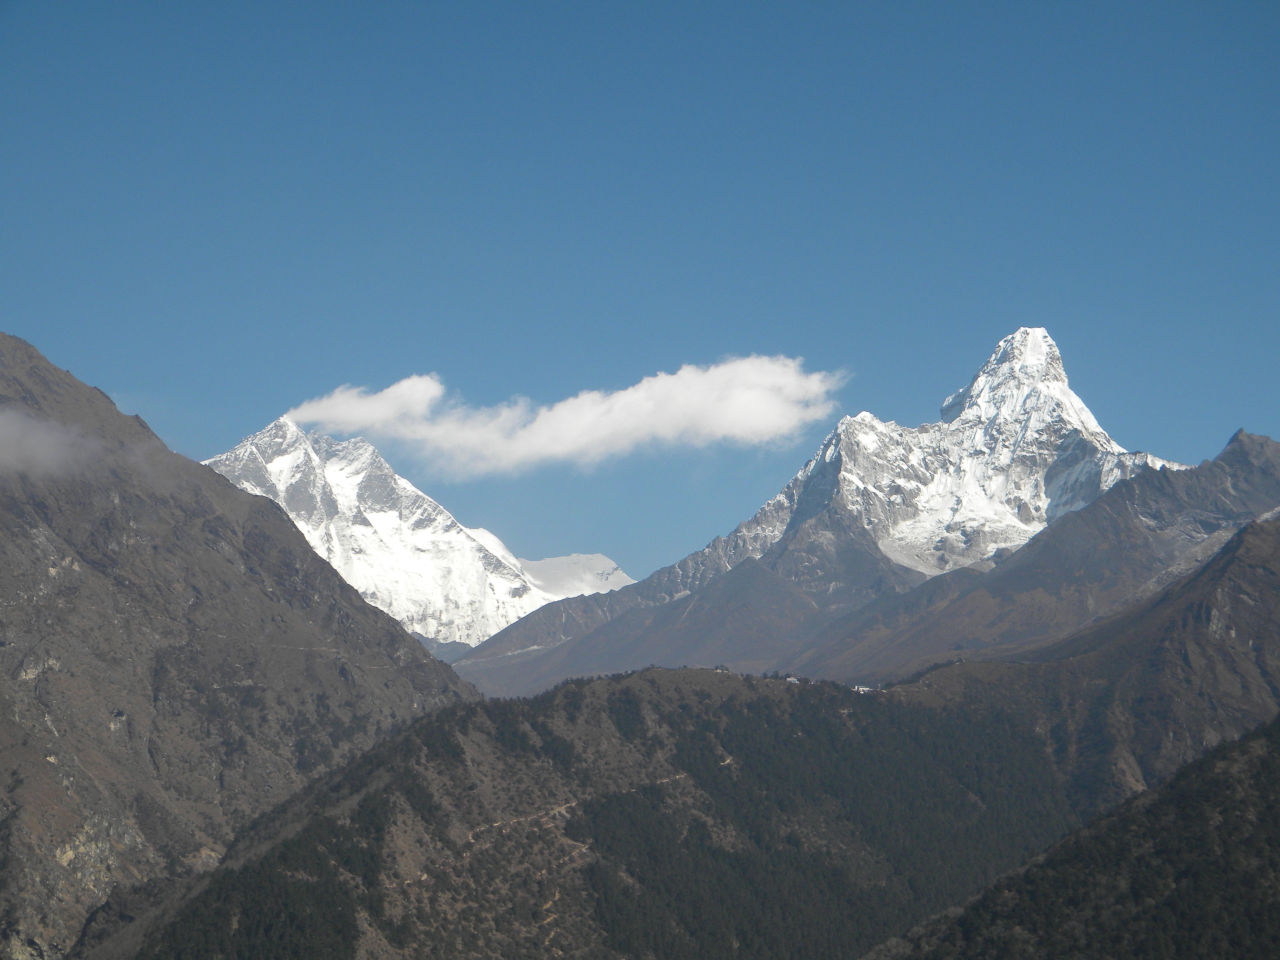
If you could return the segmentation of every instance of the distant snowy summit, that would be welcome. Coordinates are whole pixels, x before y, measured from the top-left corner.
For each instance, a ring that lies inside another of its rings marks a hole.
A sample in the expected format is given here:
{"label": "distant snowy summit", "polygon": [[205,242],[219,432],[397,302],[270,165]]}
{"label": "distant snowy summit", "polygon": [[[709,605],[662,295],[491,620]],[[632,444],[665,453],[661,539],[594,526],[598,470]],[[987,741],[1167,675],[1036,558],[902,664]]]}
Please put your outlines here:
{"label": "distant snowy summit", "polygon": [[635,581],[607,556],[598,554],[572,554],[567,556],[535,560],[519,559],[519,564],[534,586],[558,597],[566,597],[612,591]]}
{"label": "distant snowy summit", "polygon": [[604,592],[634,582],[611,559],[597,553],[531,561],[519,560],[487,529],[462,527],[444,508],[396,473],[368,441],[358,438],[342,441],[304,430],[283,416],[225,453],[205,462],[245,491],[271,498],[280,504],[312,545],[367,601],[392,615],[436,650],[451,644],[475,645],[526,614],[551,601],[578,594]]}
{"label": "distant snowy summit", "polygon": [[1109,437],[1080,398],[1070,388],[1058,348],[1045,329],[1022,327],[1001,340],[969,383],[943,401],[940,421],[909,428],[864,412],[842,418],[817,452],[785,488],[738,528],[659,574],[667,583],[666,596],[694,589],[747,558],[761,558],[796,540],[822,535],[841,540],[849,529],[863,528],[888,560],[928,576],[998,558],[1004,552],[1017,549],[1056,518],[1086,505],[1115,483],[1142,470],[1183,466],[1143,453],[1130,453]]}
{"label": "distant snowy summit", "polygon": [[1144,453],[1129,453],[1109,436],[1070,387],[1058,348],[1045,329],[1023,327],[1001,340],[968,385],[943,401],[940,421],[908,429],[863,412],[840,422],[818,457],[840,459],[839,493],[851,512],[859,514],[884,553],[895,561],[929,575],[992,557],[998,551],[1020,547],[1048,523],[1091,502],[1109,487],[1141,470],[1181,466]]}

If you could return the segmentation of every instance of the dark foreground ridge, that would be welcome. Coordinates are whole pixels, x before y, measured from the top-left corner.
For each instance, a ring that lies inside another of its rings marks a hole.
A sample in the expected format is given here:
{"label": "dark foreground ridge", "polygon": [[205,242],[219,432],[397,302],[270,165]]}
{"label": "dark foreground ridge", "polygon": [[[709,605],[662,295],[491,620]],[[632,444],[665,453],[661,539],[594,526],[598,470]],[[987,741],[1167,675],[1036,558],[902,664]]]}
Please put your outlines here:
{"label": "dark foreground ridge", "polygon": [[102,913],[78,955],[87,957],[206,958],[234,956],[808,958],[850,955],[977,889],[1065,832],[1076,821],[1043,745],[997,711],[939,711],[831,685],[752,679],[714,672],[649,670],[629,677],[569,683],[535,699],[453,707],[417,724],[261,820],[231,849],[225,866],[152,914],[147,896],[123,897]]}
{"label": "dark foreground ridge", "polygon": [[25,342],[0,334],[0,773],[5,787],[0,799],[0,954],[17,958],[60,957],[115,884],[153,877],[180,877],[215,865],[237,829],[317,775],[430,709],[476,695],[389,618],[364,603],[314,552],[274,503],[241,493],[212,471],[167,450],[140,419],[122,416],[106,396],[53,366]]}
{"label": "dark foreground ridge", "polygon": [[1171,782],[1124,805],[1120,810],[1065,840],[1025,870],[999,882],[965,909],[953,911],[870,953],[865,960],[973,960],[998,957],[1010,960],[1107,960],[1121,956],[1133,960],[1194,960],[1207,957],[1272,958],[1280,952],[1280,724],[1273,721],[1255,734],[1221,748],[1180,772]]}
{"label": "dark foreground ridge", "polygon": [[164,956],[300,955],[323,950],[382,956],[824,957],[856,954],[946,905],[957,903],[1071,827],[1167,778],[1185,762],[1277,715],[1280,684],[1280,518],[1248,525],[1200,570],[1138,607],[1024,663],[967,662],[932,670],[911,683],[880,692],[699,670],[649,670],[629,677],[571,682],[535,699],[462,706],[421,722],[275,812],[242,838],[214,877],[159,905],[143,891],[125,896],[103,912],[83,947],[87,957]]}

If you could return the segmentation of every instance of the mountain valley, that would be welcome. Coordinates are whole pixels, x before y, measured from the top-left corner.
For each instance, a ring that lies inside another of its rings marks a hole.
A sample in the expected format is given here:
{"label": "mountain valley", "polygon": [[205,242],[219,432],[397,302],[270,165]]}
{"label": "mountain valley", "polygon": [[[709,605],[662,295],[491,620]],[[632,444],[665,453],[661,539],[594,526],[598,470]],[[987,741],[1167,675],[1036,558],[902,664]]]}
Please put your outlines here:
{"label": "mountain valley", "polygon": [[[792,482],[731,534],[634,585],[602,555],[520,561],[486,530],[469,530],[401,478],[366,441],[326,439],[281,419],[216,462],[242,486],[167,450],[145,426],[14,338],[0,340],[0,490],[5,560],[0,585],[0,749],[7,778],[0,821],[0,953],[17,958],[444,957],[788,957],[1069,955],[1094,919],[1019,919],[1051,883],[1087,883],[1106,849],[1136,864],[1153,849],[1133,813],[1167,826],[1191,815],[1190,835],[1230,865],[1255,862],[1237,848],[1265,808],[1272,730],[1231,746],[1280,712],[1280,443],[1239,431],[1215,458],[1190,468],[1119,449],[1073,394],[1048,333],[1027,327],[1005,339],[937,423],[907,430],[864,414],[844,419]],[[458,671],[488,692],[546,691],[525,699],[487,699],[426,650],[464,642]],[[1158,864],[1097,873],[1108,897],[1138,873],[1168,877],[1174,853],[1160,851]],[[1150,917],[1178,902],[1164,879],[1152,886]],[[1089,917],[1117,914],[1114,900],[1098,901]],[[367,582],[341,565],[364,556]],[[1215,833],[1214,810],[1225,811],[1231,834]],[[1041,862],[1015,872],[1067,835]]]}

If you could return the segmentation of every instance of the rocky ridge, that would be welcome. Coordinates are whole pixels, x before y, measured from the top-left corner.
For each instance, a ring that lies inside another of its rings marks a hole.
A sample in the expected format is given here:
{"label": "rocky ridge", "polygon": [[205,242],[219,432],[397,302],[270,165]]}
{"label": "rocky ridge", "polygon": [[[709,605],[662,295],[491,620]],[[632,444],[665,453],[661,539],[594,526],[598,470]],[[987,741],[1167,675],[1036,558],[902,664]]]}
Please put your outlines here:
{"label": "rocky ridge", "polygon": [[931,580],[908,594],[887,596],[823,626],[778,667],[807,675],[867,682],[899,678],[931,663],[956,657],[1010,657],[1049,644],[1137,602],[1151,597],[1208,561],[1239,529],[1280,506],[1280,443],[1239,430],[1216,458],[1184,470],[1149,471],[1111,488],[1092,503],[1055,521],[1018,551],[988,572],[958,569]]}
{"label": "rocky ridge", "polygon": [[215,866],[234,832],[256,815],[400,725],[433,709],[476,694],[391,619],[368,605],[311,549],[277,505],[242,493],[213,471],[168,451],[140,419],[123,416],[102,392],[84,385],[19,339],[0,335],[0,574],[0,821],[0,954],[18,959],[59,957],[74,941],[86,916],[121,882],[178,877]]}

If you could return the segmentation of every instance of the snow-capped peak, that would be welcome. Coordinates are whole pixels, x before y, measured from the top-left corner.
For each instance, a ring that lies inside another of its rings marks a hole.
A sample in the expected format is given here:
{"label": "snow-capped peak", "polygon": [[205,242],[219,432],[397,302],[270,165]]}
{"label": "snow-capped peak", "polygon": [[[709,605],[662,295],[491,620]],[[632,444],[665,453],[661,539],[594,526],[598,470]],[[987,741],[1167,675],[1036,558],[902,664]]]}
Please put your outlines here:
{"label": "snow-capped peak", "polygon": [[[449,512],[394,471],[373,446],[363,438],[339,440],[304,430],[283,416],[230,451],[205,462],[246,491],[272,498],[284,508],[315,550],[370,602],[400,620],[409,630],[437,643],[477,644],[501,628],[546,603],[564,596],[524,571],[521,563],[489,530],[464,528]],[[614,589],[630,578],[607,580],[616,565],[602,557],[604,576],[597,581],[596,590]]]}
{"label": "snow-capped peak", "polygon": [[999,342],[993,352],[967,386],[948,397],[941,406],[941,422],[950,423],[960,420],[990,423],[998,421],[1021,422],[1031,419],[1046,422],[1052,420],[1106,443],[1113,452],[1123,452],[1123,448],[1111,441],[1086,406],[1070,388],[1058,347],[1044,328],[1022,327]]}
{"label": "snow-capped peak", "polygon": [[[943,401],[940,422],[908,428],[865,412],[842,418],[811,460],[782,491],[728,537],[713,542],[704,552],[713,568],[731,566],[748,556],[760,557],[799,524],[825,523],[822,517],[832,511],[868,529],[883,555],[926,576],[989,559],[1022,545],[1049,522],[1088,503],[1114,483],[1140,470],[1180,466],[1143,453],[1129,454],[1107,434],[1070,386],[1058,348],[1044,328],[1023,327],[1002,339],[968,384]],[[698,580],[696,555],[680,565],[690,583]]]}

